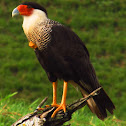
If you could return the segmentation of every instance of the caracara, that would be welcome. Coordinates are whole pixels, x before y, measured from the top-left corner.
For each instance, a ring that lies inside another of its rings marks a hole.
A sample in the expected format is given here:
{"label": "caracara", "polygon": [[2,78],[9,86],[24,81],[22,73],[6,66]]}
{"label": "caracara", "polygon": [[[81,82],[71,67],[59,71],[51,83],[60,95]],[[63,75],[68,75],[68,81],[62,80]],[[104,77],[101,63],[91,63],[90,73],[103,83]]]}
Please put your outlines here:
{"label": "caracara", "polygon": [[[83,97],[85,97],[90,93],[101,86],[98,81],[95,71],[90,61],[89,53],[87,49],[81,39],[72,31],[68,28],[56,21],[50,20],[47,15],[47,11],[40,5],[36,3],[32,2],[24,2],[15,8],[12,13],[12,16],[21,15],[23,16],[23,29],[26,36],[29,42],[29,46],[34,49],[34,51],[42,67],[43,67],[47,74],[49,80],[53,85],[53,101],[51,105],[57,108],[52,115],[53,118],[57,112],[62,109],[66,112],[66,101],[67,89],[68,83],[73,85],[78,88],[81,93],[82,93]],[[87,99],[87,104],[91,111],[96,114],[98,118],[102,120],[106,117],[107,117],[107,109],[112,115],[115,108],[115,106],[114,105],[108,96],[105,92],[103,88],[102,87],[99,94],[88,100]],[[64,81],[63,93],[61,103],[59,106],[57,103],[57,80],[60,79]]]}

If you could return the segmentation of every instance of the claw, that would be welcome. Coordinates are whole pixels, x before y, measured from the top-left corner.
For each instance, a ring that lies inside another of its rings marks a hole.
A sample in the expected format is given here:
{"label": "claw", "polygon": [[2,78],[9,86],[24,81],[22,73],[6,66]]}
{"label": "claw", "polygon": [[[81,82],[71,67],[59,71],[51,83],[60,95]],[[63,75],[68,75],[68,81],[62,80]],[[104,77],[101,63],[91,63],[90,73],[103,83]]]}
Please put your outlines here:
{"label": "claw", "polygon": [[51,117],[52,118],[54,118],[57,112],[63,109],[64,113],[66,113],[66,105],[64,104],[60,104],[58,108],[54,111]]}
{"label": "claw", "polygon": [[41,110],[39,111],[46,109],[44,108],[37,108],[37,110]]}
{"label": "claw", "polygon": [[59,107],[59,105],[57,104],[52,104],[50,105],[45,105],[44,108],[55,107]]}
{"label": "claw", "polygon": [[[63,91],[62,100],[60,105],[58,105],[56,99],[58,98],[56,97],[57,95],[56,91],[57,93],[57,82],[53,82],[53,103],[51,105],[53,107],[57,107],[57,108],[53,113],[51,117],[52,118],[54,118],[57,112],[63,109],[63,110],[65,114],[66,115],[67,115],[66,110],[66,100],[67,90],[68,82],[64,81]],[[47,105],[46,104],[45,108],[38,108],[38,110],[44,110],[46,108],[50,107],[50,105]]]}
{"label": "claw", "polygon": [[55,104],[51,104],[52,107],[59,107],[61,105]]}
{"label": "claw", "polygon": [[66,110],[66,101],[67,89],[68,83],[64,81],[64,87],[63,92],[62,99],[61,103],[58,107],[53,113],[51,117],[54,118],[57,112],[61,110],[62,108],[65,114]]}
{"label": "claw", "polygon": [[44,108],[48,108],[52,106],[50,105],[45,105]]}
{"label": "claw", "polygon": [[38,110],[43,110],[50,107],[57,107],[57,108],[61,105],[56,104],[52,104],[50,105],[45,105],[44,108],[38,108]]}

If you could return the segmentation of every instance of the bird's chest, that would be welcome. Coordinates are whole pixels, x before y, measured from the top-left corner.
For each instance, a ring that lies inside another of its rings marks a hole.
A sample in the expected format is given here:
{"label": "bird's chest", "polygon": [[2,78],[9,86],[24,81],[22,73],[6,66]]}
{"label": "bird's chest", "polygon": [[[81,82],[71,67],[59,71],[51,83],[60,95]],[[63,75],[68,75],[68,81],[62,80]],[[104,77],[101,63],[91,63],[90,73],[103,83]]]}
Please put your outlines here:
{"label": "bird's chest", "polygon": [[50,33],[51,31],[51,27],[47,26],[48,25],[37,24],[34,26],[30,27],[26,27],[24,31],[29,41],[33,41],[32,42],[37,45],[39,50],[42,50],[46,48],[51,39]]}

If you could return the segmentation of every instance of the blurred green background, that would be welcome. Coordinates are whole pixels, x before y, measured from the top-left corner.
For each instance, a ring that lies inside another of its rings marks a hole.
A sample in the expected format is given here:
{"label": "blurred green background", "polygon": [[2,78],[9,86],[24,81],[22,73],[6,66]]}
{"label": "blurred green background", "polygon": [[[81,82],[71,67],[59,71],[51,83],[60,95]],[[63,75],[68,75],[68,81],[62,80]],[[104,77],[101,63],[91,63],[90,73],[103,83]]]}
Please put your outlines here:
{"label": "blurred green background", "polygon": [[[126,72],[126,0],[29,0],[31,1],[35,1],[41,4],[47,9],[49,18],[58,21],[63,24],[67,26],[77,33],[80,38],[82,39],[89,51],[91,60],[101,84],[104,88],[109,96],[110,96],[116,107],[114,114],[118,119],[125,120],[126,114],[126,78],[125,80]],[[49,96],[48,104],[51,104],[52,98],[52,84],[49,82],[45,72],[41,67],[35,55],[33,50],[28,46],[28,42],[24,33],[22,29],[22,17],[20,16],[12,19],[11,14],[12,10],[18,5],[24,1],[20,0],[16,1],[14,0],[1,0],[0,3],[0,97],[3,97],[9,94],[17,91],[18,93],[14,98],[15,100],[20,99],[24,99],[29,102],[33,102],[35,100],[39,98],[43,99],[45,96]],[[69,89],[67,97],[67,104],[81,97],[81,94],[74,89],[70,84]],[[58,91],[58,101],[60,102],[62,94],[62,90],[63,82],[59,80]]]}

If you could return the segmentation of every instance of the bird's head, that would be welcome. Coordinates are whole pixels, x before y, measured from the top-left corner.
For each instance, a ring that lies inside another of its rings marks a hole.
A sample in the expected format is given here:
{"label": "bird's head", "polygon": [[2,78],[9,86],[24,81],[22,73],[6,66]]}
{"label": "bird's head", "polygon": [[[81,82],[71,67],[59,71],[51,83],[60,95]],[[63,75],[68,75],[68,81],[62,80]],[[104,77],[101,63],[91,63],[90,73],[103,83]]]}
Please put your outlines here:
{"label": "bird's head", "polygon": [[32,15],[35,10],[38,10],[44,12],[46,15],[47,17],[47,13],[46,9],[45,9],[40,5],[34,2],[25,2],[21,4],[15,8],[12,12],[12,17],[19,15],[25,16],[29,16]]}

